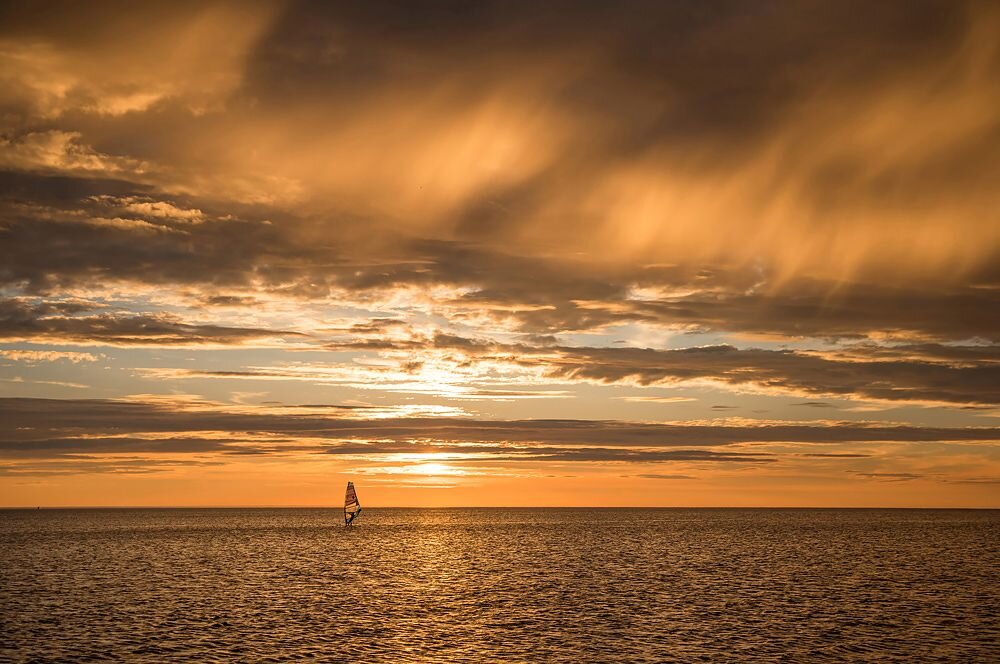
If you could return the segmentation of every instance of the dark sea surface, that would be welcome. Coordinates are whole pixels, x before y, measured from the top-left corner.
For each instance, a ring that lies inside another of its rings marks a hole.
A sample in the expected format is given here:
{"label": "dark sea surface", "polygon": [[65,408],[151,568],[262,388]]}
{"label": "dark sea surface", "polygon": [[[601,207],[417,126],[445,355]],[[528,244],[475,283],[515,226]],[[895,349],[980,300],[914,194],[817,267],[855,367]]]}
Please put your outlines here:
{"label": "dark sea surface", "polygon": [[622,509],[366,509],[355,528],[345,529],[336,509],[0,510],[0,660],[277,661],[296,659],[335,661],[818,661],[869,660],[1000,662],[1000,511],[944,510]]}

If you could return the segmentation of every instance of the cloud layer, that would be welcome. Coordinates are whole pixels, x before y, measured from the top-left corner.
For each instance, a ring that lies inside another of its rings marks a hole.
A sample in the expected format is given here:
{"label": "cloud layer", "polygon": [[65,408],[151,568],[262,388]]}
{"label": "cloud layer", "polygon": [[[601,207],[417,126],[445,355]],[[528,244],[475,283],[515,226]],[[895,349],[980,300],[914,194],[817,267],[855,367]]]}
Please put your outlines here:
{"label": "cloud layer", "polygon": [[[861,442],[976,440],[1000,403],[1000,160],[999,10],[982,2],[812,2],[752,7],[742,3],[445,2],[414,6],[393,3],[212,1],[150,7],[109,2],[16,4],[0,9],[0,388],[10,397],[57,396],[56,389],[90,389],[108,401],[64,401],[65,413],[106,417],[122,429],[70,422],[39,437],[8,430],[5,445],[46,440],[67,454],[234,452],[267,451],[250,432],[408,446],[481,444],[512,459],[669,461],[678,450],[618,450],[618,445]],[[167,410],[115,400],[186,391],[216,402],[369,403],[452,417],[414,421],[349,411],[350,418]],[[821,426],[806,422],[824,413],[815,406],[882,418],[881,424]],[[703,420],[733,411],[748,416],[778,411],[790,422],[707,425]],[[775,466],[764,453],[712,449],[711,458]],[[7,402],[9,417],[33,419],[37,403]],[[879,467],[858,470],[884,479],[923,471]],[[197,418],[220,438],[202,439],[191,426]],[[76,430],[94,435],[88,452]]]}
{"label": "cloud layer", "polygon": [[[270,448],[277,452],[297,437],[315,439],[331,446],[322,450],[333,453],[380,453],[427,448],[431,446],[480,444],[577,446],[578,452],[609,447],[667,448],[735,445],[743,443],[818,443],[979,441],[998,442],[1000,430],[994,427],[970,428],[941,428],[848,423],[803,424],[763,423],[753,426],[730,424],[643,423],[600,420],[525,420],[511,421],[450,418],[365,417],[363,412],[344,406],[334,414],[278,409],[241,410],[204,404],[194,406],[180,402],[19,399],[0,399],[0,411],[4,416],[2,449],[7,453],[83,452],[218,451],[240,442],[255,443],[256,434],[284,436]],[[188,435],[222,431],[226,437]],[[152,435],[144,446],[135,434]],[[347,441],[362,441],[364,445],[337,446]],[[516,452],[519,448],[490,447],[486,450],[507,449]],[[528,447],[532,452],[544,451],[548,447]]]}

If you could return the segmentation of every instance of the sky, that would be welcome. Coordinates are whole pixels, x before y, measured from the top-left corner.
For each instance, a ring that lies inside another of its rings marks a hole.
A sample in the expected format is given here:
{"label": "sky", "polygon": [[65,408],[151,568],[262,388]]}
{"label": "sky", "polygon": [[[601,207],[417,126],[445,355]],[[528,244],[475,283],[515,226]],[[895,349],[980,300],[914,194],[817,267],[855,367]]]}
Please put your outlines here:
{"label": "sky", "polygon": [[1000,8],[990,2],[550,2],[11,2],[0,5],[0,506],[340,505],[346,480],[354,480],[363,506],[793,506],[1000,507]]}

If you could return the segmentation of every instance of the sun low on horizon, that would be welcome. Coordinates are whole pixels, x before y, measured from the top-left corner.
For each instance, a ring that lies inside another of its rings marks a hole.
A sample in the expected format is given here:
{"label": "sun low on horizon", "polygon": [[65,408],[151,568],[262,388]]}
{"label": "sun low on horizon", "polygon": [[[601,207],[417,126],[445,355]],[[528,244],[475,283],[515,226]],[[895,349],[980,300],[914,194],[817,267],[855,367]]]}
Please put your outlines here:
{"label": "sun low on horizon", "polygon": [[1000,507],[1000,10],[979,1],[867,4],[862,24],[853,3],[639,3],[628,12],[616,3],[404,3],[209,2],[130,4],[8,3],[0,7],[0,507],[113,506],[339,506],[351,480],[364,507],[464,506]]}

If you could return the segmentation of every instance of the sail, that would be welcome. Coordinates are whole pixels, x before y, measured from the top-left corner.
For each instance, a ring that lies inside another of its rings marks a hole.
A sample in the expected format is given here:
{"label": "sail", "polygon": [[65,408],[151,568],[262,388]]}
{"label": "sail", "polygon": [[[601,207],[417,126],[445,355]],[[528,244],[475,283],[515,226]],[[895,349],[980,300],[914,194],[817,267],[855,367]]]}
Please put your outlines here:
{"label": "sail", "polygon": [[356,491],[353,482],[348,482],[346,491],[344,513],[345,525],[351,525],[353,521],[361,512],[361,507],[357,497]]}

